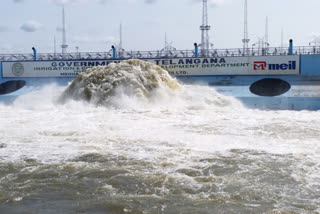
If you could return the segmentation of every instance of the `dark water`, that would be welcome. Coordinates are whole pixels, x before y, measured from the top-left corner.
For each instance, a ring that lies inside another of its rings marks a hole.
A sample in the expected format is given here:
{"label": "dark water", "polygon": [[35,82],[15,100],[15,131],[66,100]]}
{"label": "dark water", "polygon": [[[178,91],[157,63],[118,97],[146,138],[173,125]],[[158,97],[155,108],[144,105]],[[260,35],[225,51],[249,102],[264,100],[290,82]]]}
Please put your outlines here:
{"label": "dark water", "polygon": [[320,205],[320,190],[319,181],[306,175],[314,170],[319,170],[319,164],[289,155],[278,155],[261,152],[242,150],[232,150],[225,154],[215,154],[205,157],[190,157],[190,162],[185,163],[188,167],[176,167],[175,162],[151,162],[140,160],[136,160],[125,157],[90,154],[80,156],[70,161],[53,164],[43,164],[33,160],[28,160],[18,163],[1,163],[0,172],[1,181],[0,202],[0,213],[159,213],[316,213]]}

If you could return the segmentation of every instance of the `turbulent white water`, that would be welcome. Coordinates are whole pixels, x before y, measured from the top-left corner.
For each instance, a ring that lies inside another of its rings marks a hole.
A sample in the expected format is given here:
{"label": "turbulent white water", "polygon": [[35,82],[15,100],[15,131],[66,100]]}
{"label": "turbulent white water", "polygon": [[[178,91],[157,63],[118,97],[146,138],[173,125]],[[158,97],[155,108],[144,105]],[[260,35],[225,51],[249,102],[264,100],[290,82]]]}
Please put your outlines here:
{"label": "turbulent white water", "polygon": [[[98,106],[79,101],[70,101],[62,105],[57,100],[65,88],[51,85],[36,92],[20,97],[11,106],[0,105],[0,160],[2,168],[0,172],[0,211],[17,211],[16,201],[20,201],[20,206],[30,208],[28,204],[32,202],[35,211],[44,211],[49,208],[50,201],[54,204],[61,203],[47,194],[54,188],[61,189],[58,198],[69,197],[78,205],[61,204],[64,210],[100,213],[111,211],[122,213],[251,213],[313,213],[320,212],[320,112],[296,111],[263,111],[246,109],[236,99],[218,94],[214,89],[206,86],[183,85],[179,91],[159,90],[152,94],[152,99],[147,102],[136,97],[123,94],[112,100],[116,105]],[[44,209],[40,203],[36,207],[37,197],[49,202]],[[52,189],[41,189],[41,182]],[[80,185],[73,188],[69,185]]]}
{"label": "turbulent white water", "polygon": [[[0,105],[1,115],[0,121],[1,143],[6,144],[9,148],[0,150],[2,160],[15,161],[24,156],[34,158],[39,157],[41,161],[67,159],[82,151],[81,146],[98,141],[97,152],[106,150],[111,143],[100,143],[109,140],[115,141],[146,142],[151,148],[159,143],[168,142],[200,152],[209,152],[226,151],[232,149],[243,149],[263,151],[280,154],[298,154],[318,158],[320,154],[319,136],[320,132],[320,112],[296,111],[262,111],[245,109],[240,102],[231,97],[226,97],[215,92],[213,88],[202,86],[183,86],[183,90],[175,93],[166,91],[159,91],[154,94],[153,102],[145,102],[136,97],[119,96],[117,100],[113,100],[119,108],[105,106],[97,107],[83,102],[71,101],[66,104],[58,104],[57,99],[64,88],[51,85],[27,95],[21,96],[11,106]],[[148,157],[150,152],[138,154]],[[44,148],[50,149],[44,152]],[[134,151],[131,155],[137,155]]]}
{"label": "turbulent white water", "polygon": [[[1,142],[9,147],[0,151],[2,160],[9,161],[18,161],[25,157],[32,158],[45,162],[67,160],[82,153],[95,152],[110,152],[115,153],[119,152],[134,156],[138,155],[142,158],[155,157],[149,152],[136,153],[134,147],[144,146],[157,147],[165,142],[186,148],[205,152],[214,145],[214,151],[234,148],[230,145],[211,142],[214,136],[219,138],[223,134],[234,135],[240,127],[229,127],[231,130],[224,130],[225,126],[231,125],[230,121],[234,119],[234,115],[241,115],[240,111],[246,111],[239,102],[230,97],[225,97],[215,92],[212,88],[200,86],[184,86],[183,91],[158,91],[153,94],[152,102],[147,102],[137,97],[131,97],[124,95],[112,100],[117,105],[103,106],[97,107],[86,102],[70,101],[65,104],[59,104],[57,99],[64,88],[51,85],[27,95],[21,96],[10,106],[0,105],[2,114],[1,121]],[[123,148],[109,150],[112,145],[119,147],[114,142],[128,142],[121,146],[128,146],[127,150]],[[230,140],[224,137],[216,140],[223,142]],[[246,123],[246,116],[237,119]],[[217,124],[223,120],[225,124]],[[234,145],[235,141],[227,143]]]}

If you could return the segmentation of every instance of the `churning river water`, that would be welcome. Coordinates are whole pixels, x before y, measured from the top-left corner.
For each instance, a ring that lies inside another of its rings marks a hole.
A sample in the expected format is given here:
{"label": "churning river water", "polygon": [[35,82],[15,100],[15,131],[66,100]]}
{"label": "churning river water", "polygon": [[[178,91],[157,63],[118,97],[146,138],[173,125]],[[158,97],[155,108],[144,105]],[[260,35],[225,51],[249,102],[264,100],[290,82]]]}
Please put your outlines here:
{"label": "churning river water", "polygon": [[184,85],[179,92],[171,93],[158,91],[149,102],[142,102],[133,97],[119,95],[112,107],[91,105],[80,101],[70,101],[64,104],[57,103],[56,99],[62,92],[64,88],[52,85],[30,94],[22,96],[11,105],[0,105],[0,213],[6,214],[63,213],[108,213],[151,214],[262,213],[272,214],[307,213],[320,213],[320,111],[263,111],[246,109],[235,98],[222,96],[212,88],[204,86]]}

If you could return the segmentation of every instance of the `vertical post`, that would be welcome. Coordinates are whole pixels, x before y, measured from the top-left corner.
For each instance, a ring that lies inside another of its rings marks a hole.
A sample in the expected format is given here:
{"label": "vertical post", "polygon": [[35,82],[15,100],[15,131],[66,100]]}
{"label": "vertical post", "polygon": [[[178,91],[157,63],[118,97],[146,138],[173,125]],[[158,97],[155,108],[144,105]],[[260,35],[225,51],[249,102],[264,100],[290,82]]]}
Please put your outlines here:
{"label": "vertical post", "polygon": [[66,38],[66,34],[65,19],[65,15],[64,4],[61,6],[63,6],[62,11],[63,9],[62,14],[63,12],[62,27],[63,27],[62,32],[62,44],[61,46],[62,50],[62,54],[66,54],[67,52],[68,44],[67,46]]}
{"label": "vertical post", "polygon": [[289,41],[289,55],[293,55],[293,41],[291,38]]}
{"label": "vertical post", "polygon": [[54,59],[56,59],[56,37],[54,35]]}
{"label": "vertical post", "polygon": [[2,74],[2,61],[0,61],[0,76],[4,76]]}
{"label": "vertical post", "polygon": [[284,32],[283,27],[281,30],[281,50],[283,48],[283,44]]}
{"label": "vertical post", "polygon": [[37,61],[37,53],[35,48],[33,47],[32,47],[34,59],[34,61]]}
{"label": "vertical post", "polygon": [[207,4],[208,0],[203,0],[203,4],[202,19],[202,25],[200,26],[201,34],[201,56],[208,56],[209,54],[209,44],[210,46],[209,37],[209,31],[211,28],[210,24],[209,26],[208,23],[208,19]]}
{"label": "vertical post", "polygon": [[247,0],[245,0],[244,11],[244,38],[242,39],[243,45],[243,56],[249,56],[249,49],[248,45],[250,41],[250,39],[248,37],[248,20],[247,16],[248,16],[247,4]]}
{"label": "vertical post", "polygon": [[197,59],[198,55],[198,44],[196,43],[194,43],[195,51],[195,56]]}
{"label": "vertical post", "polygon": [[122,41],[122,23],[120,23],[120,39],[118,48],[119,50],[119,57],[122,58],[123,58],[123,54]]}
{"label": "vertical post", "polygon": [[113,59],[116,59],[117,58],[116,53],[116,49],[113,45],[112,47],[113,53]]}
{"label": "vertical post", "polygon": [[81,58],[80,55],[79,48],[80,47],[76,46],[76,56],[79,60]]}

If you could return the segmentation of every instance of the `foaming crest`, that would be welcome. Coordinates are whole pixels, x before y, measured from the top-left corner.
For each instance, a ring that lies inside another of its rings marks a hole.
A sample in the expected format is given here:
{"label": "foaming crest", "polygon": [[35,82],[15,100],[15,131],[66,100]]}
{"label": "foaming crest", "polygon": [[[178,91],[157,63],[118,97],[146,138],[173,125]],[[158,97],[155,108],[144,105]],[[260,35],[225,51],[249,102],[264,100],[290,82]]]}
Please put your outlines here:
{"label": "foaming crest", "polygon": [[65,101],[69,99],[82,100],[88,101],[95,104],[110,106],[116,104],[111,101],[120,96],[125,97],[133,97],[147,102],[153,94],[153,91],[157,89],[172,90],[178,90],[180,87],[177,81],[173,78],[162,68],[151,63],[138,60],[128,60],[117,64],[113,63],[107,66],[100,66],[88,69],[77,77],[70,85],[61,96],[61,100]]}

